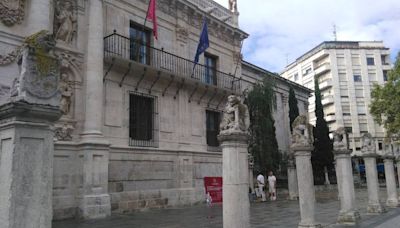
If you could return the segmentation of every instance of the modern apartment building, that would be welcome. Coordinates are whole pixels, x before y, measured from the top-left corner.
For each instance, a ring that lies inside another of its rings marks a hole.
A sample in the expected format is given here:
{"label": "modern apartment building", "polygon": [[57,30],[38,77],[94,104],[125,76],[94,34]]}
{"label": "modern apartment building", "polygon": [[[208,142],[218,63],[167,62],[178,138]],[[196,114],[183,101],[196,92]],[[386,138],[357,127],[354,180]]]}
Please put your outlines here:
{"label": "modern apartment building", "polygon": [[[370,94],[374,84],[383,84],[387,79],[387,72],[391,68],[389,55],[390,53],[389,48],[385,47],[382,41],[355,42],[351,41],[326,41],[317,46],[298,58],[293,63],[289,64],[281,74],[281,76],[311,89],[314,89],[314,80],[318,80],[319,85],[321,92],[325,118],[328,124],[330,131],[334,131],[338,126],[344,126],[350,134],[350,146],[356,156],[360,150],[361,144],[360,137],[363,133],[368,132],[372,134],[376,139],[378,150],[382,150],[382,141],[385,134],[383,127],[375,123],[369,112],[369,107],[371,99]],[[315,99],[314,95],[309,98],[309,118],[311,123],[315,124],[316,120],[315,113]]]}

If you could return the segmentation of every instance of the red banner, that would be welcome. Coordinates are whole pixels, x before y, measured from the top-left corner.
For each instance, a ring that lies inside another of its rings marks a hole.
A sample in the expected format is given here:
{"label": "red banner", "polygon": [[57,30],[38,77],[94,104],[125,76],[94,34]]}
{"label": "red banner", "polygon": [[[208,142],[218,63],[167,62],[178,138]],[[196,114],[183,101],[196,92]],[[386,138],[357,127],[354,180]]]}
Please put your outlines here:
{"label": "red banner", "polygon": [[222,196],[222,177],[204,177],[204,182],[206,193],[210,193],[211,199],[212,197],[212,202],[215,203],[222,202],[223,197]]}

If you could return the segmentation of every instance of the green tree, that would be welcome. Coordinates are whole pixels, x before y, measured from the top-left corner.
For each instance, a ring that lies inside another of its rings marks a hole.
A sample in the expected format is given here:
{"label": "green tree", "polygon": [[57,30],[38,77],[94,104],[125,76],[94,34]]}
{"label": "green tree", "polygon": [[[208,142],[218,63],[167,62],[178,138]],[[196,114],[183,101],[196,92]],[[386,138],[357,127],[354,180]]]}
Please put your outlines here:
{"label": "green tree", "polygon": [[299,112],[297,99],[295,95],[295,93],[292,87],[290,87],[289,94],[288,102],[289,104],[289,111],[290,129],[292,133],[292,124],[296,117],[299,116]]}
{"label": "green tree", "polygon": [[333,147],[332,142],[329,136],[329,129],[327,124],[324,118],[324,114],[323,107],[321,101],[321,94],[317,78],[315,78],[315,105],[316,125],[314,129],[314,150],[312,154],[312,164],[314,171],[314,175],[316,178],[316,182],[324,179],[324,167],[331,169],[333,166],[333,155],[332,151]]}
{"label": "green tree", "polygon": [[275,133],[275,129],[273,115],[273,109],[275,105],[274,84],[269,76],[265,76],[262,83],[255,84],[252,90],[246,95],[246,102],[249,108],[250,120],[250,136],[249,151],[254,156],[255,170],[265,173],[270,170],[274,171],[278,170],[282,160],[281,155],[279,151]]}
{"label": "green tree", "polygon": [[374,85],[371,95],[372,101],[370,105],[370,111],[376,122],[384,126],[387,131],[388,135],[400,135],[400,52],[399,52],[396,59],[393,69],[388,72],[388,76],[387,81],[384,85]]}

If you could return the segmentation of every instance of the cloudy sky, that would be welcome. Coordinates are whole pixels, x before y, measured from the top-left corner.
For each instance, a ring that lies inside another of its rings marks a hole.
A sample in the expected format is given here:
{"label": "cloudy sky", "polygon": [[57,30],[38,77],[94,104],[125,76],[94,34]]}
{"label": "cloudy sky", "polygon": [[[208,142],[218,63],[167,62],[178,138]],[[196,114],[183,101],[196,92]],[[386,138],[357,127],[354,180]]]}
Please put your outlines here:
{"label": "cloudy sky", "polygon": [[[250,34],[249,38],[245,40],[243,51],[245,60],[275,72],[281,72],[285,66],[307,51],[324,41],[333,40],[333,25],[336,24],[338,40],[364,41],[369,40],[382,40],[387,47],[391,48],[393,61],[396,54],[400,49],[400,0],[238,0],[239,20],[241,29]],[[228,0],[214,0],[227,8]]]}

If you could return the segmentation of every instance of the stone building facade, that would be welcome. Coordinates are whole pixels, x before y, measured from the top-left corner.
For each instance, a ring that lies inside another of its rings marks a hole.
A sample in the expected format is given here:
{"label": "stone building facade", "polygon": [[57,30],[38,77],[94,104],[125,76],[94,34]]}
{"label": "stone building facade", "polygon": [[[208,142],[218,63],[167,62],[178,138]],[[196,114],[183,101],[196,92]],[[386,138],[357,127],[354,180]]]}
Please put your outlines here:
{"label": "stone building facade", "polygon": [[[61,61],[61,76],[59,86],[61,93],[60,108],[64,116],[54,125],[55,138],[53,172],[53,219],[62,219],[75,217],[96,218],[107,216],[112,212],[127,212],[145,208],[159,208],[191,204],[205,200],[203,178],[207,176],[222,176],[221,151],[217,139],[219,118],[228,94],[240,94],[267,74],[276,81],[277,107],[275,113],[275,119],[279,148],[283,153],[289,150],[288,90],[290,86],[294,87],[299,101],[300,112],[304,113],[307,108],[310,90],[241,60],[241,43],[248,35],[238,27],[238,13],[235,9],[229,10],[210,0],[157,0],[158,40],[153,39],[151,22],[143,25],[149,0],[112,1],[108,0],[27,0],[1,3],[2,12],[8,12],[0,17],[0,74],[1,78],[0,97],[1,103],[9,96],[11,84],[18,73],[16,58],[24,38],[41,30],[51,31],[57,40],[55,54]],[[193,61],[204,16],[208,23],[210,46],[193,71]]]}
{"label": "stone building facade", "polygon": [[[317,46],[298,58],[292,63],[288,65],[281,75],[283,77],[312,89],[314,88],[314,79],[318,80],[322,98],[322,104],[324,108],[325,119],[331,132],[335,131],[339,127],[344,126],[350,134],[350,147],[353,151],[353,155],[360,155],[361,151],[361,142],[360,137],[367,132],[371,133],[373,137],[377,139],[376,142],[379,152],[383,152],[383,139],[385,136],[384,128],[375,122],[369,112],[369,107],[371,99],[370,93],[374,84],[383,85],[387,79],[387,72],[391,69],[389,48],[385,47],[382,41],[367,41],[363,42],[347,41],[326,41]],[[315,124],[315,96],[309,98],[309,114],[310,122]]]}

